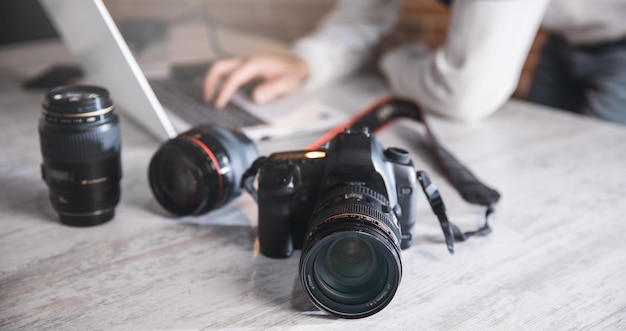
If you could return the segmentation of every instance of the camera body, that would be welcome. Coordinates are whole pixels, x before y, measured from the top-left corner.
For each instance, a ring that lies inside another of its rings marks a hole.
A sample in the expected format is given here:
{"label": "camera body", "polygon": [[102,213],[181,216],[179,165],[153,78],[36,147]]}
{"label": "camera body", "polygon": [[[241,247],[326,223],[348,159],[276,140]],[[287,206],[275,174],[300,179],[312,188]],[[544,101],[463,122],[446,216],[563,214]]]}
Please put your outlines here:
{"label": "camera body", "polygon": [[272,154],[259,170],[258,208],[259,212],[258,231],[261,252],[268,257],[283,258],[290,257],[294,249],[303,249],[306,240],[325,223],[331,223],[340,215],[349,214],[361,222],[373,222],[390,235],[390,240],[404,250],[412,245],[412,229],[416,219],[417,201],[416,197],[418,186],[415,169],[408,152],[398,148],[383,148],[374,135],[366,128],[358,131],[348,129],[334,137],[327,150],[283,152]]}

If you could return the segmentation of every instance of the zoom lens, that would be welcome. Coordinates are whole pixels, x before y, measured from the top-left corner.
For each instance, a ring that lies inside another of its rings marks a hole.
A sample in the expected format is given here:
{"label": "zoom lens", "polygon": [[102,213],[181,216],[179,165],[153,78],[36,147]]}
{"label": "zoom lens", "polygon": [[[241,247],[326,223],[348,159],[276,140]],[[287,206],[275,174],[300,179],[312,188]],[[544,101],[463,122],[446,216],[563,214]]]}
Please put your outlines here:
{"label": "zoom lens", "polygon": [[360,184],[351,183],[332,191],[322,199],[311,219],[311,230],[305,241],[300,262],[300,277],[303,285],[312,302],[320,308],[336,316],[347,318],[359,318],[369,316],[381,310],[391,301],[399,285],[401,277],[400,242],[400,230],[395,221],[395,215],[388,211],[387,198]]}
{"label": "zoom lens", "polygon": [[155,197],[160,204],[171,213],[182,216],[187,215],[201,215],[224,205],[241,194],[241,177],[258,155],[255,145],[246,136],[239,132],[229,130],[215,125],[208,125],[194,128],[179,135],[163,144],[155,154],[151,160],[148,173],[150,186]]}
{"label": "zoom lens", "polygon": [[108,221],[114,217],[114,209],[120,198],[120,181],[122,176],[120,152],[121,148],[120,125],[113,103],[107,90],[96,86],[63,86],[48,90],[42,106],[42,115],[39,121],[39,134],[41,151],[43,158],[41,169],[43,179],[49,188],[49,196],[53,207],[57,212],[62,223],[74,226],[87,226],[100,224]]}

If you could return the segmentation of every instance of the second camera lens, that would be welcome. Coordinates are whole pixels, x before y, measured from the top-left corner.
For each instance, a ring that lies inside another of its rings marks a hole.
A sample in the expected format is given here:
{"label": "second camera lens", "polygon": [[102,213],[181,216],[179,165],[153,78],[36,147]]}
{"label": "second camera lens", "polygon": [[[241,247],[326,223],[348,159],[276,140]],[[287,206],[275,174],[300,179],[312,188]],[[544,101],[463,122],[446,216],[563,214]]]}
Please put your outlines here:
{"label": "second camera lens", "polygon": [[89,226],[106,222],[114,217],[114,209],[120,198],[120,182],[122,175],[120,151],[121,147],[120,125],[111,99],[107,90],[94,86],[64,86],[49,90],[44,99],[42,114],[39,124],[40,147],[43,158],[42,167],[42,177],[49,188],[50,200],[62,223],[75,226]]}
{"label": "second camera lens", "polygon": [[149,166],[149,178],[150,186],[154,195],[161,205],[170,212],[177,215],[201,215],[222,206],[241,194],[241,177],[246,170],[258,156],[255,144],[241,133],[213,125],[194,128],[164,143],[154,155]]}

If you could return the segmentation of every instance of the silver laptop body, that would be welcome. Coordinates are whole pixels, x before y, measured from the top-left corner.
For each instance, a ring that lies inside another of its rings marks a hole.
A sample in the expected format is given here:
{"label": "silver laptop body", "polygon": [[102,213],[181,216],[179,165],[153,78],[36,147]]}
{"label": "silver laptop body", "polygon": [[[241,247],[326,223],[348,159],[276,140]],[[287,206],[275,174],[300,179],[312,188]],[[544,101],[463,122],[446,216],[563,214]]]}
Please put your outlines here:
{"label": "silver laptop body", "polygon": [[[39,0],[67,46],[77,59],[86,75],[84,83],[100,85],[108,89],[118,109],[160,140],[171,138],[197,124],[186,121],[163,106],[157,97],[109,13],[102,0]],[[239,128],[249,137],[254,140],[304,134],[326,130],[343,122],[348,117],[344,112],[322,101],[298,94],[264,106],[257,106],[238,94],[233,102],[264,121],[264,124]]]}

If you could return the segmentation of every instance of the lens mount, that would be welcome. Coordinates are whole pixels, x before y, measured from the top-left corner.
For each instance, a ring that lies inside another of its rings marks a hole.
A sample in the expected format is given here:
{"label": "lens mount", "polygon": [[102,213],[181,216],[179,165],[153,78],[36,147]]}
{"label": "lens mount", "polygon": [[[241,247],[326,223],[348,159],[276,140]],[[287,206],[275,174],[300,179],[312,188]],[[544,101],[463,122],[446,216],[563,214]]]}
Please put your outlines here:
{"label": "lens mount", "polygon": [[78,213],[59,211],[59,217],[61,222],[66,225],[80,227],[92,226],[101,224],[106,222],[110,220],[114,217],[115,213],[115,208],[109,208],[107,209],[94,211],[82,213]]}

